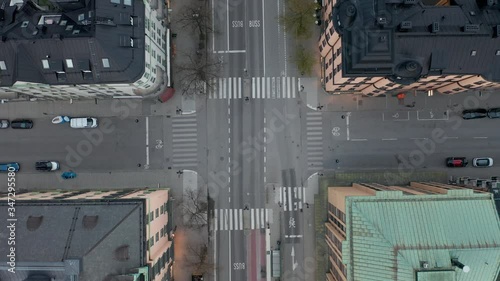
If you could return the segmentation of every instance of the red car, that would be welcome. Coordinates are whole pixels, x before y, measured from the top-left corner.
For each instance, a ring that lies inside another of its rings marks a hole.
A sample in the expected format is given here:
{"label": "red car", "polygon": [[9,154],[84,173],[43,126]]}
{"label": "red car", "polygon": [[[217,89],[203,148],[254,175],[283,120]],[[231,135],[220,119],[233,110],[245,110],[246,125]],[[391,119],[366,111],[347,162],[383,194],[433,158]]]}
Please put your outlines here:
{"label": "red car", "polygon": [[448,157],[446,160],[446,166],[449,167],[466,167],[468,164],[468,162],[466,158],[464,157]]}

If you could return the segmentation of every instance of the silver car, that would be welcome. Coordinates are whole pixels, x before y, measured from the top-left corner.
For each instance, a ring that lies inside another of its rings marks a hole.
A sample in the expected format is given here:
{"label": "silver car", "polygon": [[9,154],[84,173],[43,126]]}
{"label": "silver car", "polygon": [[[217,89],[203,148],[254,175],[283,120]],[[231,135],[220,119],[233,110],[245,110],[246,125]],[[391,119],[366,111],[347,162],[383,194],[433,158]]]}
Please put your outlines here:
{"label": "silver car", "polygon": [[473,161],[473,166],[476,167],[489,167],[493,166],[493,159],[488,157],[480,157],[478,158],[474,158]]}
{"label": "silver car", "polygon": [[0,121],[0,129],[2,129],[9,128],[10,124],[9,120],[3,119],[1,120]]}

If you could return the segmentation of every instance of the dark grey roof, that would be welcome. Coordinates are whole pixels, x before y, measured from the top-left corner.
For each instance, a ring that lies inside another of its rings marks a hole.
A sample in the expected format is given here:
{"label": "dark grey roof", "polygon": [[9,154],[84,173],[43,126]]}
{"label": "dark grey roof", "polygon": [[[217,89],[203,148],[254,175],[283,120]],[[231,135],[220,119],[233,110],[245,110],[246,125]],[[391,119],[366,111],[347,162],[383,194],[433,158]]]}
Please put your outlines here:
{"label": "dark grey roof", "polygon": [[[0,281],[24,281],[31,273],[44,272],[58,281],[64,281],[69,280],[69,274],[76,271],[80,281],[127,280],[113,275],[124,274],[137,267],[145,266],[144,231],[144,200],[115,200],[108,202],[84,201],[67,201],[47,202],[35,201],[19,201],[16,205],[16,216],[18,220],[16,224],[16,275],[6,271],[6,255],[0,256]],[[0,243],[0,252],[7,253],[7,231],[0,231],[0,240],[6,243]],[[0,205],[0,220],[7,222],[7,204],[3,201]],[[78,262],[80,266],[68,266]],[[34,271],[34,267],[46,269]],[[128,259],[122,257],[128,252]],[[56,268],[63,268],[62,272]]]}
{"label": "dark grey roof", "polygon": [[[421,0],[339,0],[333,9],[332,20],[336,31],[341,35],[342,51],[342,66],[344,77],[369,76],[384,76],[398,83],[407,84],[417,81],[421,77],[436,75],[480,75],[488,81],[500,82],[500,6],[496,0],[451,0],[450,6],[425,6]],[[438,2],[438,0],[425,0],[426,3]],[[489,7],[488,2],[493,3]]]}
{"label": "dark grey roof", "polygon": [[[17,81],[22,81],[54,84],[133,83],[143,75],[145,64],[145,51],[144,46],[145,28],[144,24],[145,8],[143,0],[130,0],[131,5],[126,5],[124,0],[118,0],[119,4],[111,3],[111,0],[54,0],[50,10],[43,10],[29,0],[25,0],[22,6],[9,6],[10,0],[0,0],[0,60],[5,62],[6,70],[0,70],[0,86],[10,86]],[[72,59],[73,68],[68,67],[65,59]],[[109,67],[104,67],[103,58],[109,59]],[[47,60],[48,69],[44,69],[42,60]]]}

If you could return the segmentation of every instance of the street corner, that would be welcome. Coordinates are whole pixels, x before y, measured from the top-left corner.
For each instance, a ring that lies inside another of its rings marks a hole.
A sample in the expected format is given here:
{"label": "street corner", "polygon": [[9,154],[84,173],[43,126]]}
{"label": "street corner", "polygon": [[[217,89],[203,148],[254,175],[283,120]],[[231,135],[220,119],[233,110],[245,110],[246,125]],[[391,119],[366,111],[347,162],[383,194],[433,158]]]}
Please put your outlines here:
{"label": "street corner", "polygon": [[423,109],[425,110],[421,110],[417,111],[417,120],[422,121],[437,121],[442,120],[444,121],[449,119],[449,110],[437,109]]}
{"label": "street corner", "polygon": [[410,119],[410,112],[408,111],[388,111],[382,113],[382,117],[383,121],[409,121]]}

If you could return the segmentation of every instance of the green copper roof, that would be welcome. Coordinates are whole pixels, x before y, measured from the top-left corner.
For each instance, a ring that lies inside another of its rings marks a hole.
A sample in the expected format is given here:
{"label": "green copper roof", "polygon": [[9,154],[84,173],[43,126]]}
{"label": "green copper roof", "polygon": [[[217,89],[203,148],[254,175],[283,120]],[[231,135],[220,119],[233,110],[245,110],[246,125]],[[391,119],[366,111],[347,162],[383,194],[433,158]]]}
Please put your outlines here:
{"label": "green copper roof", "polygon": [[[391,280],[406,281],[494,281],[500,269],[500,221],[491,194],[475,194],[470,190],[451,190],[445,195],[404,195],[399,191],[385,191],[377,192],[376,196],[354,196],[346,198],[346,214],[347,236],[342,246],[343,260],[347,265],[348,280],[371,281]],[[463,264],[470,267],[470,271],[466,273],[451,264],[451,258],[456,258]],[[424,270],[421,264],[425,261],[429,266]]]}

